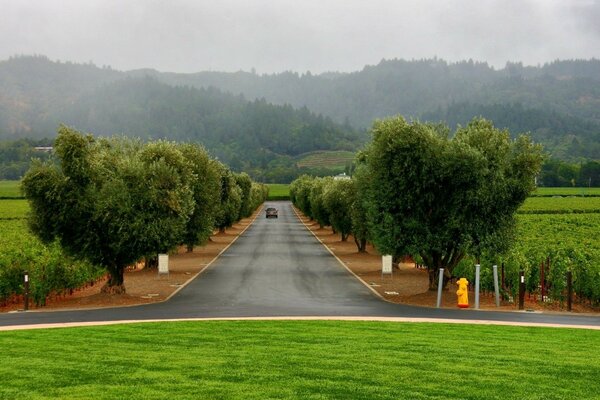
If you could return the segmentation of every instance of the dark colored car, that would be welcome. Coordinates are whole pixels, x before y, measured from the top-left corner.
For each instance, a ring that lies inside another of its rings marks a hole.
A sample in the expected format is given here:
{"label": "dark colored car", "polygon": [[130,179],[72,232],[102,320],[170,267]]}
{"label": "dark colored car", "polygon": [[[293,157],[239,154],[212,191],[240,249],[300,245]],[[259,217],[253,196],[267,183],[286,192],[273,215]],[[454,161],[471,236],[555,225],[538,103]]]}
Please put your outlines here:
{"label": "dark colored car", "polygon": [[266,209],[266,218],[278,218],[278,211],[276,208],[270,207]]}

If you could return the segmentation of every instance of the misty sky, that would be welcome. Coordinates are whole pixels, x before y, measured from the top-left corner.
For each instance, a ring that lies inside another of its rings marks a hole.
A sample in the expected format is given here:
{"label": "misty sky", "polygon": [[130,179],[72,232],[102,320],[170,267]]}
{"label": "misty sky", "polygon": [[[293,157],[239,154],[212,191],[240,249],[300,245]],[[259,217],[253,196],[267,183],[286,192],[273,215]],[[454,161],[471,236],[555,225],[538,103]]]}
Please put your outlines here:
{"label": "misty sky", "polygon": [[290,70],[301,72],[355,71],[367,64],[376,64],[383,58],[428,58],[436,56],[451,61],[472,58],[502,68],[507,61],[520,61],[533,65],[559,59],[600,57],[600,0],[493,0],[453,1],[417,0],[413,1],[393,0],[163,0],[0,0],[0,59],[21,54],[43,54],[54,60],[95,63],[123,70],[149,67],[163,71],[192,72],[208,70],[231,71],[256,69],[260,74]]}

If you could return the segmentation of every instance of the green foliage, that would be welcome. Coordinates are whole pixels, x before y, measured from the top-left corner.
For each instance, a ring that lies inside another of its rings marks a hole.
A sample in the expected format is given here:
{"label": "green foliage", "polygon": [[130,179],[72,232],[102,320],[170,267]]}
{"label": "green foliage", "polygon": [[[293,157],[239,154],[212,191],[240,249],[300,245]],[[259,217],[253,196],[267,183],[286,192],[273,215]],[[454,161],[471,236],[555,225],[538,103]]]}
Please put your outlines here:
{"label": "green foliage", "polygon": [[527,137],[520,137],[511,142],[509,132],[496,130],[489,121],[475,118],[467,127],[458,130],[453,139],[448,139],[448,131],[444,127],[418,123],[407,123],[402,117],[375,122],[373,129],[373,141],[365,152],[366,164],[369,184],[365,192],[368,218],[372,238],[379,251],[396,256],[407,254],[419,254],[430,270],[430,286],[434,288],[436,272],[442,267],[449,275],[467,253],[478,255],[493,246],[499,252],[509,247],[514,213],[534,188],[534,178],[541,164],[541,149],[531,143]]}
{"label": "green foliage", "polygon": [[310,195],[314,180],[310,176],[306,175],[302,175],[297,179],[293,181],[290,185],[290,197],[292,202],[306,215],[312,219],[314,219],[314,217],[311,210]]}
{"label": "green foliage", "polygon": [[543,164],[538,183],[542,186],[549,187],[571,187],[580,186],[582,191],[587,188],[600,186],[600,162],[594,161],[588,161],[584,163],[573,164],[557,159],[548,159]]}
{"label": "green foliage", "polygon": [[12,296],[23,294],[23,275],[26,270],[30,278],[30,291],[32,299],[37,305],[45,304],[47,297],[52,294],[59,294],[69,290],[76,289],[102,276],[106,272],[101,268],[97,267],[87,261],[77,260],[65,254],[57,242],[44,244],[28,232],[25,220],[0,220],[0,246],[2,250],[0,254],[0,303],[10,300]]}
{"label": "green foliage", "polygon": [[331,225],[329,212],[324,201],[324,194],[327,187],[333,183],[333,179],[329,177],[324,178],[315,178],[311,185],[310,192],[308,196],[310,204],[310,214],[319,224],[322,227]]}
{"label": "green foliage", "polygon": [[168,142],[156,142],[141,147],[124,139],[97,141],[74,130],[63,126],[59,130],[55,146],[59,164],[37,163],[31,168],[23,179],[23,189],[31,205],[32,213],[30,224],[33,231],[43,240],[49,242],[58,239],[62,247],[72,255],[106,267],[110,274],[109,287],[122,287],[124,268],[146,255],[167,251],[180,242],[189,216],[193,210],[194,202],[191,189],[192,175],[190,167],[176,146]]}
{"label": "green foliage", "polygon": [[237,185],[234,173],[224,165],[218,162],[215,162],[220,174],[220,196],[219,209],[216,215],[215,222],[215,227],[219,228],[220,231],[225,231],[226,228],[231,227],[234,223],[240,219],[240,211],[242,203],[242,193],[241,188]]}
{"label": "green foliage", "polygon": [[220,199],[221,181],[220,170],[217,165],[209,156],[205,149],[196,144],[185,144],[177,146],[191,167],[193,175],[191,187],[193,193],[194,207],[192,212],[186,224],[185,232],[183,236],[183,242],[187,247],[189,251],[193,251],[193,246],[197,244],[203,244],[208,240],[213,231],[219,209]]}
{"label": "green foliage", "polygon": [[351,209],[352,233],[359,252],[365,252],[367,241],[371,241],[371,237],[367,220],[367,203],[366,191],[369,186],[369,178],[368,171],[365,165],[361,161],[352,179],[355,183],[356,192],[354,202]]}
{"label": "green foliage", "polygon": [[333,180],[328,182],[323,193],[323,204],[327,212],[330,223],[333,228],[336,232],[340,233],[342,241],[346,241],[349,234],[352,234],[352,218],[351,216],[352,208],[356,199],[356,190],[354,182],[349,179],[343,179],[341,180]]}
{"label": "green foliage", "polygon": [[234,174],[237,186],[240,188],[241,200],[239,215],[240,218],[245,218],[251,215],[253,211],[252,204],[251,194],[252,182],[251,178],[245,173],[241,173],[239,174]]}
{"label": "green foliage", "polygon": [[[38,140],[33,140],[24,138],[17,140],[0,142],[0,179],[4,179],[16,181],[22,177],[30,166],[30,162],[32,158],[49,159],[50,153],[36,150],[35,147],[42,146],[46,147],[50,145],[50,140],[46,139]],[[3,186],[0,181],[0,197],[20,197],[21,195],[20,190],[10,191],[8,196],[3,191]]]}

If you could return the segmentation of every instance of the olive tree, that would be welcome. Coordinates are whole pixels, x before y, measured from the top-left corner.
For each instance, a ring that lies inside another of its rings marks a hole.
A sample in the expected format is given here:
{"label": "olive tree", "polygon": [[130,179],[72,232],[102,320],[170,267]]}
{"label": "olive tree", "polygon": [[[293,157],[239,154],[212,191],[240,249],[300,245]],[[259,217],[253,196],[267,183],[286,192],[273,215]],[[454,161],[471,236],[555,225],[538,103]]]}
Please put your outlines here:
{"label": "olive tree", "polygon": [[310,216],[318,222],[321,228],[325,226],[330,226],[331,224],[328,211],[324,203],[324,194],[326,187],[334,180],[329,177],[322,178],[318,177],[313,179],[308,198],[310,205]]}
{"label": "olive tree", "polygon": [[237,185],[234,173],[225,166],[219,162],[215,161],[215,165],[219,169],[220,175],[219,208],[216,214],[215,223],[215,227],[219,229],[220,232],[225,232],[226,228],[230,227],[240,219],[240,211],[242,200],[241,188]]}
{"label": "olive tree", "polygon": [[508,131],[495,129],[490,121],[476,118],[450,138],[448,128],[415,122],[410,124],[401,117],[376,122],[372,129],[372,142],[364,153],[368,177],[368,186],[364,194],[370,231],[374,243],[380,252],[397,256],[405,254],[419,255],[429,269],[430,289],[435,289],[438,270],[444,267],[446,278],[450,277],[454,268],[468,253],[476,255],[485,249],[493,246],[500,251],[509,247],[512,235],[506,234],[514,228],[514,214],[534,187],[534,177],[539,171],[542,160],[542,148],[533,144],[527,136],[519,136],[515,141],[511,139]]}
{"label": "olive tree", "polygon": [[217,214],[219,210],[221,187],[221,178],[219,170],[216,164],[202,146],[195,144],[184,144],[179,146],[179,149],[190,165],[193,175],[191,186],[194,200],[194,207],[186,225],[186,229],[183,236],[183,242],[186,246],[189,253],[193,250],[194,245],[206,243],[213,231]]}
{"label": "olive tree", "polygon": [[180,243],[189,216],[193,210],[194,202],[190,185],[192,174],[188,164],[179,150],[171,143],[163,142],[144,146],[124,139],[96,140],[90,135],[85,136],[73,129],[61,126],[55,144],[56,162],[36,162],[23,178],[22,187],[31,207],[29,222],[32,231],[46,242],[57,240],[68,253],[105,267],[109,274],[109,279],[103,290],[112,293],[124,293],[123,272],[126,267],[148,254],[167,251]]}
{"label": "olive tree", "polygon": [[290,188],[290,197],[294,205],[300,209],[305,215],[313,219],[313,216],[311,212],[310,199],[310,194],[314,179],[307,175],[302,175],[291,183]]}
{"label": "olive tree", "polygon": [[343,179],[341,180],[331,180],[325,187],[323,194],[323,204],[327,212],[329,220],[333,229],[341,235],[341,240],[345,242],[352,231],[352,209],[355,199],[356,192],[354,182],[349,179]]}
{"label": "olive tree", "polygon": [[365,165],[358,165],[355,171],[352,179],[355,186],[355,194],[350,213],[352,225],[352,232],[358,252],[362,253],[366,252],[367,243],[370,239],[370,234],[369,225],[367,222],[367,207],[365,203],[366,195],[366,191],[369,186],[368,174]]}

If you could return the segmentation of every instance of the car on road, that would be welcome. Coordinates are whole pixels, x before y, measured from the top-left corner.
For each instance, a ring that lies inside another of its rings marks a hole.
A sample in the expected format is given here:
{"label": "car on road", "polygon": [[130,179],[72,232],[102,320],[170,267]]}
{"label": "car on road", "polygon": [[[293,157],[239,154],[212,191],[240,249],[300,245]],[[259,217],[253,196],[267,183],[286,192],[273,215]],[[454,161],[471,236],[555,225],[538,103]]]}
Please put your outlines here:
{"label": "car on road", "polygon": [[277,209],[272,207],[268,207],[267,209],[266,207],[266,218],[278,218],[278,211]]}

